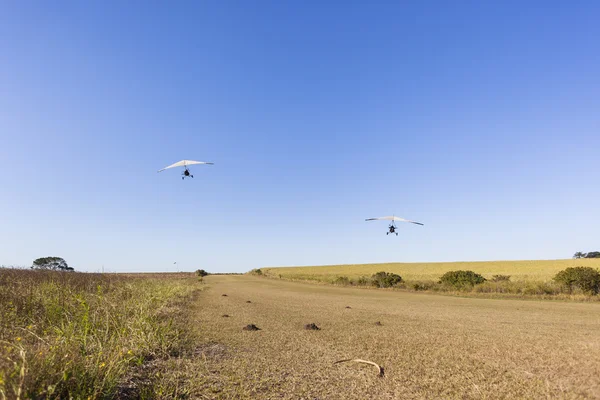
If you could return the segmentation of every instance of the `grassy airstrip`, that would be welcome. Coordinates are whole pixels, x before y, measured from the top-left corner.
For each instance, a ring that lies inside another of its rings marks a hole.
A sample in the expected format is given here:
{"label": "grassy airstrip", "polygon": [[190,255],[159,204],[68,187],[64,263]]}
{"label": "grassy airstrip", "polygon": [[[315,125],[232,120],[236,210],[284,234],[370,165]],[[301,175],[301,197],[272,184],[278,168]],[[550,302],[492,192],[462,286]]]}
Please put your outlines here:
{"label": "grassy airstrip", "polygon": [[[434,294],[309,284],[251,275],[213,275],[200,282],[191,274],[106,275],[0,270],[0,399],[39,398],[258,399],[399,399],[450,398],[463,399],[600,398],[600,303],[500,300],[443,296]],[[351,362],[334,365],[339,360],[356,358],[375,362],[385,369],[385,377],[379,377],[375,367]],[[306,330],[304,325],[314,323],[322,330]],[[251,323],[259,327],[258,331],[242,330]]]}
{"label": "grassy airstrip", "polygon": [[291,280],[302,280],[326,282],[333,282],[338,276],[345,276],[352,279],[357,279],[363,276],[370,276],[380,271],[392,272],[400,275],[404,280],[437,280],[446,272],[454,270],[471,270],[480,274],[489,279],[494,275],[510,275],[512,281],[550,281],[555,274],[568,267],[582,266],[600,268],[600,259],[565,259],[563,260],[489,261],[475,262],[449,262],[427,263],[396,263],[360,264],[317,266],[268,268],[261,268],[264,273],[273,276]]}
{"label": "grassy airstrip", "polygon": [[[271,398],[308,399],[491,398],[598,398],[600,394],[600,309],[597,303],[579,303],[461,298],[409,292],[373,290],[307,284],[250,276],[213,276],[206,279],[211,288],[200,294],[201,306],[194,322],[198,326],[207,345],[205,369],[197,368],[196,382],[203,382],[205,398]],[[385,377],[379,378],[373,366],[352,363],[332,364],[340,359],[358,358],[375,362],[385,368]],[[262,330],[254,332],[242,331],[242,326],[253,323]],[[317,323],[321,331],[306,331],[303,326],[309,323]]]}

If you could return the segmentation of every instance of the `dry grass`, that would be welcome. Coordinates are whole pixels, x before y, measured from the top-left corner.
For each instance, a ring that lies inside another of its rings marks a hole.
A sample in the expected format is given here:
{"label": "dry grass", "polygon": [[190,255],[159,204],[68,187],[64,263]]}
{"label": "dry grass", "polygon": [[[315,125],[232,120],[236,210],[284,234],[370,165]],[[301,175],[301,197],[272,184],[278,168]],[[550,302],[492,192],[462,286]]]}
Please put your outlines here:
{"label": "dry grass", "polygon": [[[600,390],[600,325],[598,304],[462,298],[410,292],[349,288],[291,282],[255,276],[209,276],[204,279],[209,290],[195,291],[200,285],[193,276],[103,276],[83,274],[35,275],[28,271],[22,276],[0,274],[2,300],[0,363],[2,397],[14,399],[20,386],[22,398],[113,398],[286,399],[511,398],[599,398]],[[353,362],[333,364],[350,358],[374,362],[386,371],[382,378],[372,365]],[[261,328],[257,331],[242,330],[251,323]],[[11,311],[18,298],[22,313]],[[315,323],[321,330],[305,329],[305,325]],[[49,384],[57,384],[50,395]]]}
{"label": "dry grass", "polygon": [[[43,399],[82,398],[105,398],[141,396],[149,398],[166,397],[178,391],[177,386],[157,375],[166,361],[187,351],[195,344],[191,332],[187,332],[184,325],[186,305],[193,301],[192,294],[201,287],[191,275],[110,275],[7,269],[0,269],[0,399],[38,398]],[[131,381],[137,377],[137,383]]]}
{"label": "dry grass", "polygon": [[[197,384],[190,393],[193,398],[215,398],[363,399],[434,398],[600,398],[600,309],[598,304],[460,298],[419,293],[334,287],[274,280],[253,276],[226,277],[209,277],[205,280],[213,289],[200,293],[200,305],[195,322],[205,343],[219,343],[223,350],[202,358],[202,365],[190,361],[183,369]],[[379,378],[371,366],[357,363],[332,364],[342,359],[361,359],[375,362],[385,368],[385,378]],[[248,324],[256,324],[262,330],[254,332],[241,330]],[[316,323],[322,330],[304,330],[306,323]]]}
{"label": "dry grass", "polygon": [[392,272],[401,275],[405,280],[418,281],[437,280],[446,272],[454,270],[471,270],[489,279],[494,275],[510,275],[512,281],[550,281],[555,274],[568,267],[585,266],[600,268],[600,259],[567,259],[563,260],[543,260],[509,261],[459,262],[427,263],[396,263],[340,265],[296,267],[261,268],[262,274],[292,280],[308,280],[332,283],[337,277],[344,276],[354,280],[362,276],[370,276],[380,271]]}

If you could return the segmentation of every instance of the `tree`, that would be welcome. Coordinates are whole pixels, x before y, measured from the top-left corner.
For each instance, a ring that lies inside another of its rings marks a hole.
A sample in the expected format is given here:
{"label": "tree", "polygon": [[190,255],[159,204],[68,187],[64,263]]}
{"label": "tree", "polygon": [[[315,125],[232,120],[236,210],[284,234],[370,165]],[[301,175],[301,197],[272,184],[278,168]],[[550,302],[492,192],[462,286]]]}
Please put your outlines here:
{"label": "tree", "polygon": [[63,258],[57,257],[42,257],[44,258],[39,258],[33,261],[32,269],[46,270],[63,271],[72,271],[75,269],[68,266],[67,262]]}
{"label": "tree", "polygon": [[582,252],[579,251],[577,252],[573,255],[573,258],[578,259],[585,258],[586,256],[586,254]]}
{"label": "tree", "polygon": [[210,275],[205,270],[201,269],[200,269],[196,271],[196,275],[202,278],[203,277],[208,276],[206,275]]}
{"label": "tree", "polygon": [[598,251],[592,251],[594,252],[589,252],[585,254],[584,258],[600,258],[600,252]]}

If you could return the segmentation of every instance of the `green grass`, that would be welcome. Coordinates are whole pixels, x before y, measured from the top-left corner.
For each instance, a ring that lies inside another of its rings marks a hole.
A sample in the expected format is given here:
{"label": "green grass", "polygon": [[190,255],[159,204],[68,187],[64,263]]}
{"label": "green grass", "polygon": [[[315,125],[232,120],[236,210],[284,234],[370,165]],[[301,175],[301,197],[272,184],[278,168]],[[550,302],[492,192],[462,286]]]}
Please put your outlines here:
{"label": "green grass", "polygon": [[[132,373],[150,362],[175,356],[189,348],[191,337],[185,329],[184,319],[185,305],[192,300],[192,294],[201,287],[194,277],[182,274],[129,276],[6,269],[0,269],[0,399],[27,398],[113,398],[122,391]],[[154,377],[151,389],[146,390],[145,397],[156,398],[156,390],[169,391]]]}
{"label": "green grass", "polygon": [[331,283],[338,277],[343,276],[356,280],[362,276],[370,276],[380,271],[391,272],[401,275],[403,279],[413,281],[426,280],[432,280],[436,281],[446,272],[454,270],[471,270],[480,274],[489,279],[494,275],[510,275],[512,281],[525,281],[548,282],[560,271],[568,267],[585,266],[600,268],[600,259],[566,259],[564,260],[542,260],[508,261],[458,262],[428,263],[393,263],[337,265],[294,267],[260,268],[265,275],[292,280],[304,280]]}

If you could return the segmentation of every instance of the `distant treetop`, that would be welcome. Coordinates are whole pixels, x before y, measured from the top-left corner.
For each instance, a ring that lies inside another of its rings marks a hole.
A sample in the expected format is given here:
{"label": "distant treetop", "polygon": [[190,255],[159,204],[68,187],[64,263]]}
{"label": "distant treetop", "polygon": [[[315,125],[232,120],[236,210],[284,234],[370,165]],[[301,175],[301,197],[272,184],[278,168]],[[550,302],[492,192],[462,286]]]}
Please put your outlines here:
{"label": "distant treetop", "polygon": [[595,251],[586,253],[580,252],[579,251],[574,254],[573,258],[577,259],[586,258],[600,258],[600,251]]}
{"label": "distant treetop", "polygon": [[44,258],[39,258],[33,261],[32,269],[44,270],[65,271],[72,271],[75,269],[68,266],[67,262],[63,258],[57,257],[42,257]]}

